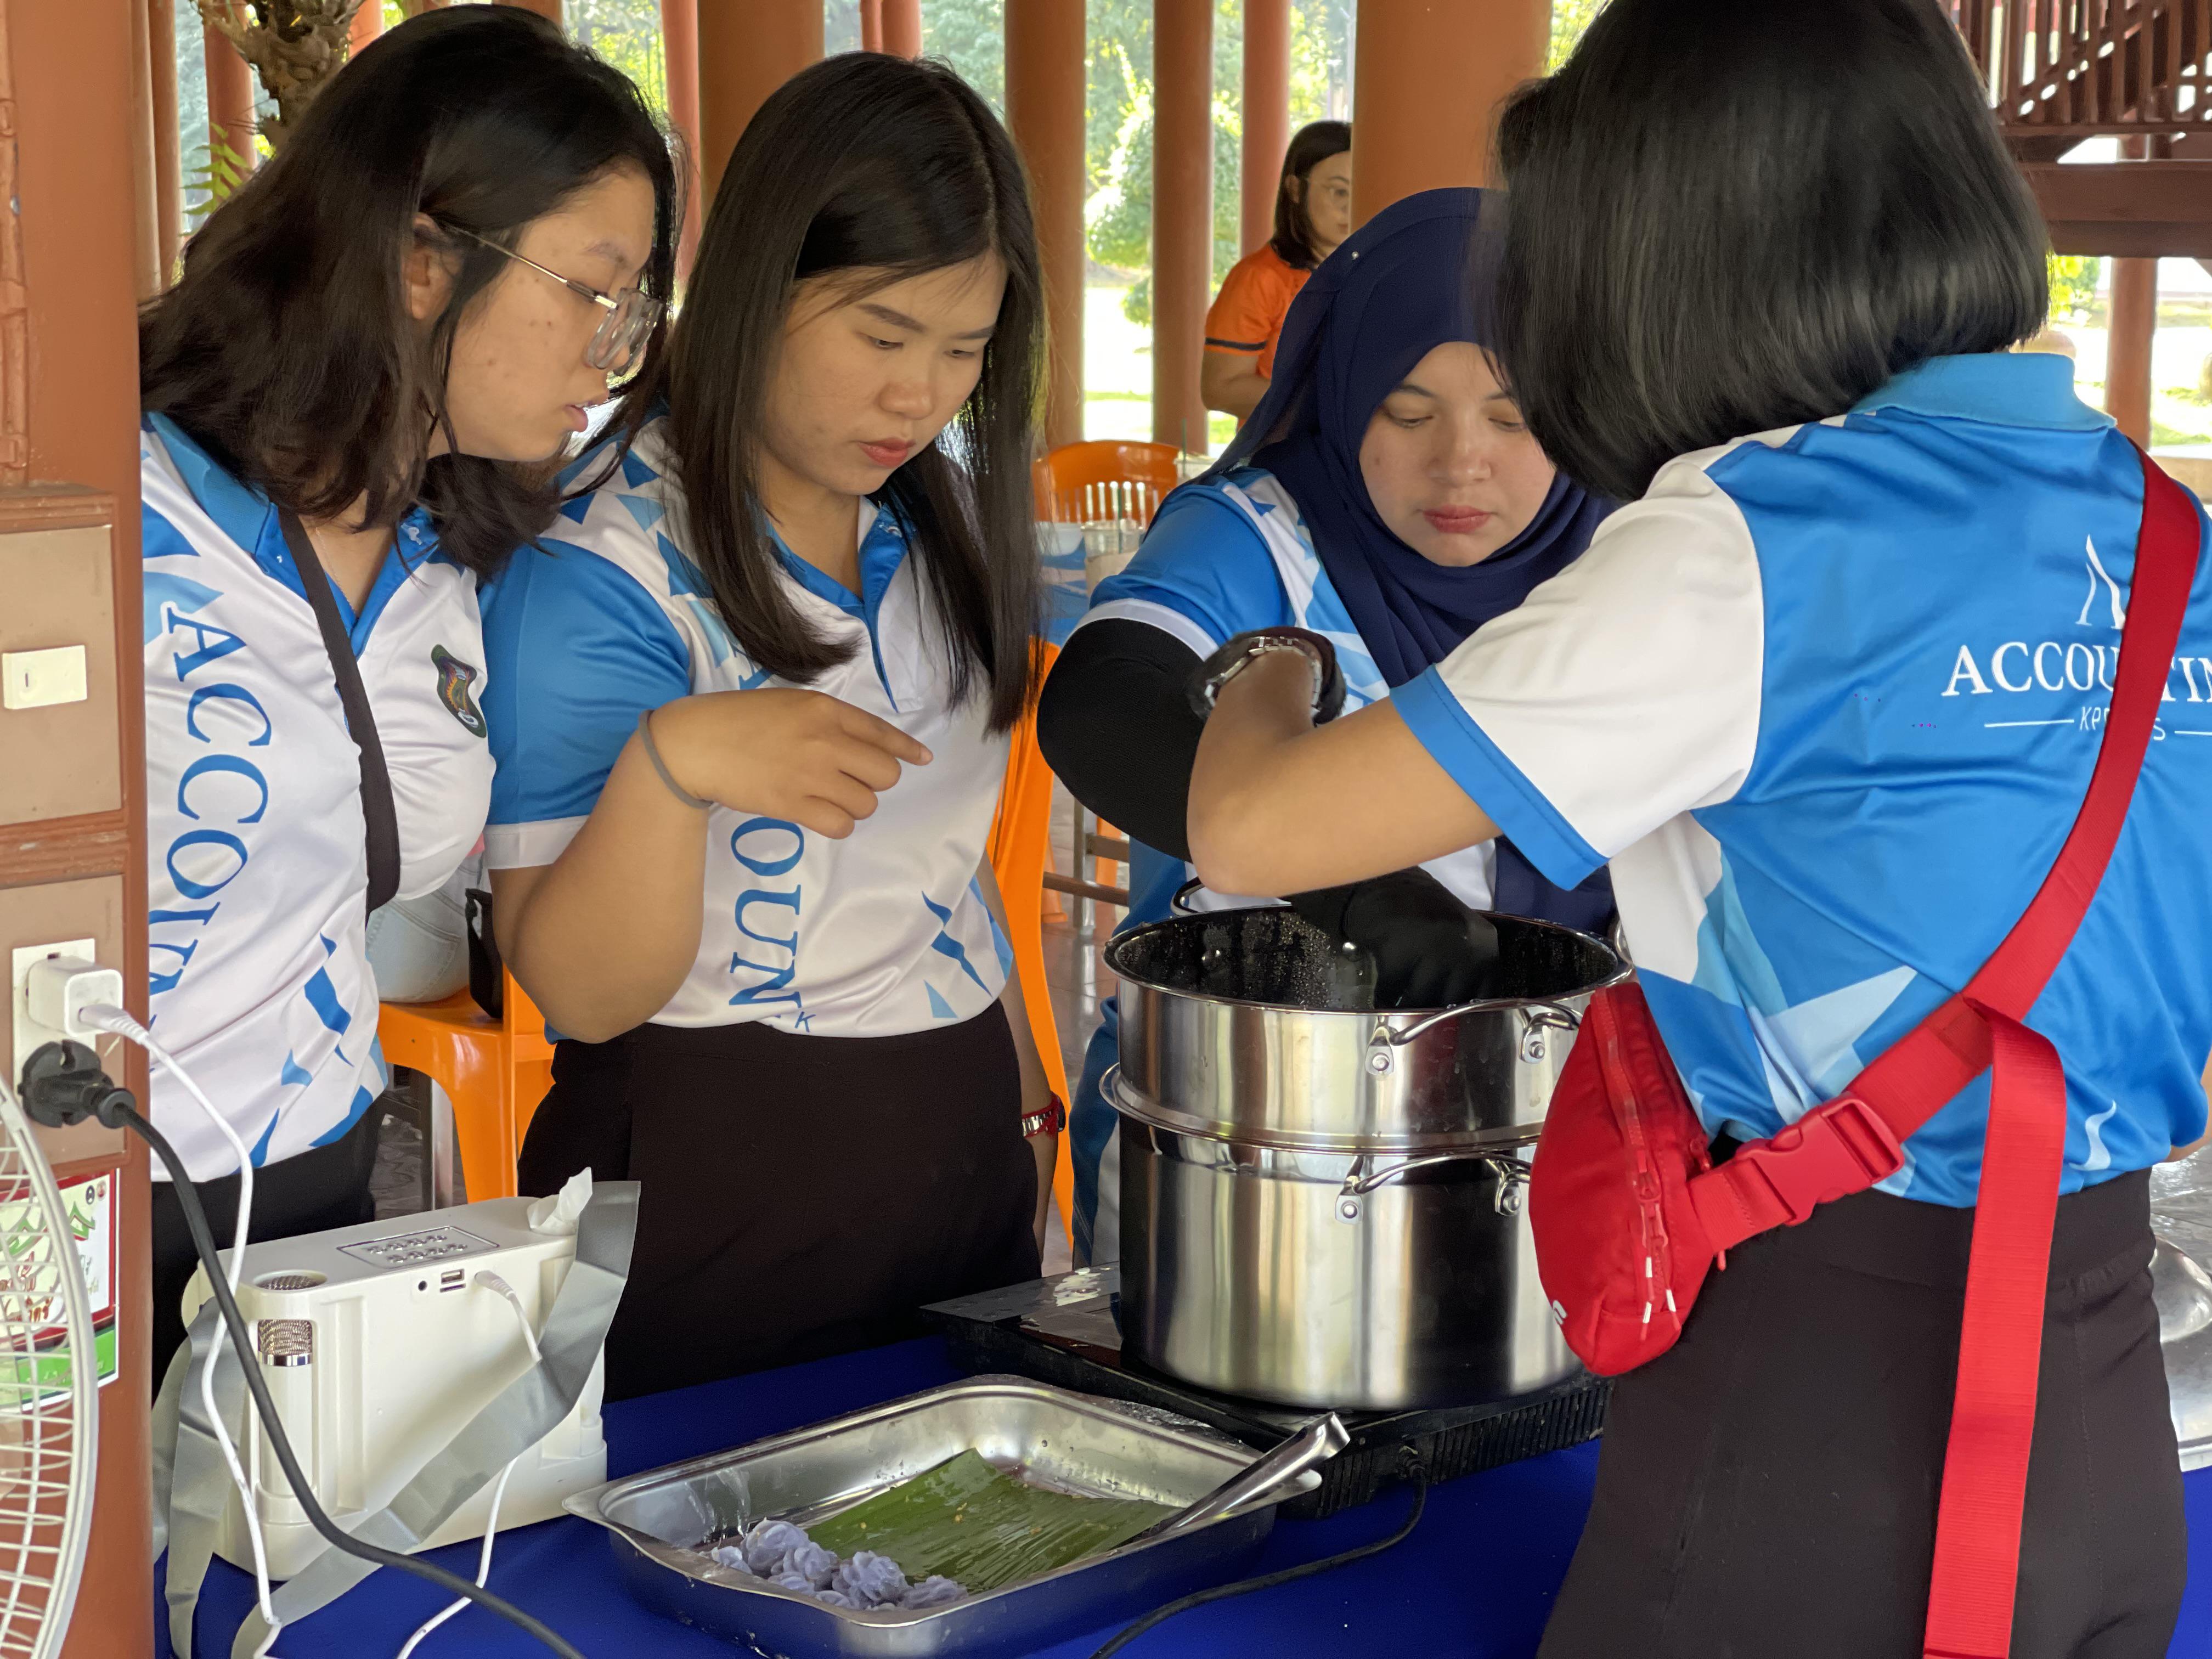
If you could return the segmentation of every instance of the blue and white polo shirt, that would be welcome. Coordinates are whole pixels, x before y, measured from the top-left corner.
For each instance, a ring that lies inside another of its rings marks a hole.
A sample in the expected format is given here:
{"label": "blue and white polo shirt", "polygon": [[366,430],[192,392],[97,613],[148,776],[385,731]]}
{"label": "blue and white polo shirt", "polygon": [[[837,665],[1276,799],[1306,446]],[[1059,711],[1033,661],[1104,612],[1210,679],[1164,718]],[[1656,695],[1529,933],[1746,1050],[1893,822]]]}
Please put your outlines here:
{"label": "blue and white polo shirt", "polygon": [[[377,989],[364,952],[368,877],[358,758],[318,623],[270,502],[232,476],[170,420],[153,416],[142,428],[144,658],[149,863],[149,1000],[153,1029],[249,1145],[256,1164],[275,1163],[344,1134],[384,1089]],[[488,806],[493,768],[479,704],[484,658],[473,579],[440,551],[426,514],[408,515],[359,612],[337,592],[391,773],[399,832],[402,897],[430,892],[445,882],[478,839]],[[173,1078],[156,1068],[152,1114],[198,1180],[222,1176],[235,1166],[226,1141]]]}
{"label": "blue and white polo shirt", "polygon": [[[1124,570],[1098,585],[1081,626],[1106,619],[1138,622],[1163,629],[1204,659],[1237,634],[1281,625],[1304,628],[1330,639],[1346,684],[1346,713],[1390,695],[1373,658],[1319,558],[1298,505],[1278,477],[1265,469],[1246,466],[1209,483],[1183,486],[1170,495],[1151,526],[1140,550]],[[1493,890],[1495,854],[1489,843],[1433,860],[1423,866],[1469,907],[1486,908]],[[1191,872],[1182,861],[1154,854],[1135,865],[1128,926],[1167,916],[1174,893]],[[1199,908],[1243,908],[1274,901],[1206,894]]]}
{"label": "blue and white polo shirt", "polygon": [[[1392,699],[1425,748],[1552,880],[1570,885],[1609,860],[1622,923],[1652,1008],[1707,1129],[1765,1138],[1821,1102],[1973,975],[2027,905],[2074,822],[2098,750],[2135,562],[2142,495],[2138,460],[2108,418],[2076,401],[2066,359],[2008,354],[1938,359],[1899,378],[1845,415],[1680,458],[1600,530],[1585,556]],[[2212,1033],[2212,566],[2204,560],[2129,823],[2075,945],[2030,1015],[2063,1056],[2071,1097],[2063,1190],[2146,1167],[2204,1130],[2203,1070]],[[1954,1206],[1974,1202],[1989,1091],[1983,1079],[1915,1134],[1887,1190]]]}
{"label": "blue and white polo shirt", "polygon": [[[782,563],[796,604],[820,634],[858,647],[811,685],[901,727],[931,749],[930,764],[908,768],[847,839],[826,838],[787,820],[715,807],[708,814],[704,926],[694,968],[653,1024],[696,1028],[763,1020],[790,1032],[847,1036],[902,1034],[975,1017],[999,1000],[1012,959],[976,884],[1006,763],[1007,737],[989,733],[983,701],[952,705],[948,645],[894,514],[863,501],[856,528],[863,591],[857,595],[786,550]],[[498,769],[485,849],[490,869],[551,865],[586,820],[641,713],[691,694],[787,685],[747,659],[720,618],[703,575],[685,550],[684,497],[665,450],[665,421],[654,421],[600,486],[569,502],[541,547],[521,551],[483,591],[488,651],[497,665],[486,708]],[[571,475],[594,478],[608,462],[605,448],[580,461]]]}

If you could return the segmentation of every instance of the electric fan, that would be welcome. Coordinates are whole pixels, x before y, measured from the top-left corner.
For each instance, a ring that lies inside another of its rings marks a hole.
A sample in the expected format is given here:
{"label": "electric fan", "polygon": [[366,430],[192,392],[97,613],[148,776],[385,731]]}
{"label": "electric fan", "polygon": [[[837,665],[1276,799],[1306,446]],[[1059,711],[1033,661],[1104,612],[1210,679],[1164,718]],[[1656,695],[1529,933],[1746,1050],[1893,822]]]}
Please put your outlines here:
{"label": "electric fan", "polygon": [[69,1217],[48,1165],[11,1093],[0,1085],[0,1659],[46,1659],[59,1651],[70,1622],[90,1529],[96,1454],[98,1366],[88,1291]]}

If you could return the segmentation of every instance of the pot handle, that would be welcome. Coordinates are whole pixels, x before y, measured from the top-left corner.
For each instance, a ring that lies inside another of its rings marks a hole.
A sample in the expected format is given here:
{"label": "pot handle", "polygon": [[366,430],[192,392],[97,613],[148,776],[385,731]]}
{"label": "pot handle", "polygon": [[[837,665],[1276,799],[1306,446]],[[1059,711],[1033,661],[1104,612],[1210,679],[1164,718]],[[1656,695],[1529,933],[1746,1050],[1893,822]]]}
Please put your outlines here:
{"label": "pot handle", "polygon": [[1413,1158],[1372,1170],[1365,1170],[1366,1156],[1356,1157],[1338,1195],[1336,1212],[1340,1220],[1356,1221],[1363,1211],[1360,1198],[1417,1169],[1471,1159],[1487,1164],[1498,1178],[1498,1188],[1492,1203],[1500,1216],[1517,1216],[1522,1208],[1522,1192],[1529,1178],[1530,1165],[1516,1158],[1494,1152],[1453,1152]]}
{"label": "pot handle", "polygon": [[1189,902],[1191,896],[1202,890],[1204,885],[1202,878],[1194,877],[1178,886],[1170,900],[1170,910],[1173,915],[1189,916],[1202,914]]}
{"label": "pot handle", "polygon": [[1510,1008],[1521,1011],[1530,1031],[1546,1026],[1571,1033],[1579,1029],[1579,1016],[1564,1005],[1542,1000],[1484,998],[1430,1014],[1403,1029],[1393,1029],[1385,1019],[1378,1019],[1370,1038],[1370,1049],[1401,1047],[1441,1024],[1469,1012],[1499,1008]]}

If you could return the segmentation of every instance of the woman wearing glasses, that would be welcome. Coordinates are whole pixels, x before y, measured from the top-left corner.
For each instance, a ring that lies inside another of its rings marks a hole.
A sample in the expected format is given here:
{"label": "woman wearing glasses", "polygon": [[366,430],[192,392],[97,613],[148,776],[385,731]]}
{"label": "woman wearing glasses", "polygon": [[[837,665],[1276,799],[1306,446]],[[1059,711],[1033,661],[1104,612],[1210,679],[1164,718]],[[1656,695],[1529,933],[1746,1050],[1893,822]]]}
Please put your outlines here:
{"label": "woman wearing glasses", "polygon": [[1027,481],[1041,325],[1037,261],[1018,160],[988,107],[945,68],[857,53],[811,66],[769,99],[738,144],[720,187],[665,364],[632,392],[627,429],[579,465],[562,523],[485,591],[491,741],[499,763],[486,848],[505,958],[558,1034],[552,1090],[533,1119],[521,1160],[524,1191],[549,1193],[580,1169],[644,1183],[633,1271],[607,1346],[610,1395],[635,1395],[884,1340],[927,1303],[1034,1276],[1056,1111],[1021,1007],[983,854],[1012,724],[1027,702],[1036,592]]}
{"label": "woman wearing glasses", "polygon": [[[557,501],[544,465],[585,428],[586,409],[647,349],[670,278],[674,173],[665,142],[631,83],[520,10],[475,7],[429,12],[383,37],[330,84],[295,134],[192,239],[179,283],[142,319],[142,465],[151,1007],[155,1031],[227,1118],[257,1165],[253,1236],[282,1237],[370,1219],[377,1097],[385,1085],[364,922],[373,908],[439,888],[480,836],[491,783],[476,579],[551,523]],[[188,1162],[220,1236],[233,1224],[237,1159],[221,1133],[166,1074],[155,1080],[153,1116]],[[192,1252],[170,1189],[157,1183],[154,1218],[157,1358],[173,1349]]]}

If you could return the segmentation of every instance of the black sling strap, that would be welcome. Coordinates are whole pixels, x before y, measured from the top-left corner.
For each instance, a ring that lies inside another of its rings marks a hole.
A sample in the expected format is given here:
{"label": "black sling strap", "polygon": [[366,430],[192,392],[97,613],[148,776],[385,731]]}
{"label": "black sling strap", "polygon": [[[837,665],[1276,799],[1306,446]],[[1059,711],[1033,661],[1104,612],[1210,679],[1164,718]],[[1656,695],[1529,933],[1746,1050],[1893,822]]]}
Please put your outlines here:
{"label": "black sling strap", "polygon": [[287,510],[280,512],[280,524],[319,627],[349,728],[359,751],[368,873],[367,909],[372,913],[393,898],[399,883],[400,860],[395,801],[382,745],[350,639],[339,615],[332,589],[307,533],[296,515]]}

